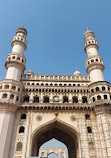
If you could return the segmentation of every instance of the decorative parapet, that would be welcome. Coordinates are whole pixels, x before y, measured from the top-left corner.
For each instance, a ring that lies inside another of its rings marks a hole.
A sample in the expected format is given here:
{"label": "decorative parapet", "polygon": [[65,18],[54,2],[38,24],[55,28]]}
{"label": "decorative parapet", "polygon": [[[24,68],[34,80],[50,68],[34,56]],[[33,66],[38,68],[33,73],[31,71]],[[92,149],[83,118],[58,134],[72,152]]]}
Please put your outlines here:
{"label": "decorative parapet", "polygon": [[28,80],[37,80],[46,81],[44,80],[53,81],[60,81],[58,82],[65,81],[83,81],[84,82],[85,81],[90,82],[90,77],[88,76],[81,76],[83,75],[79,76],[65,75],[39,75],[37,74],[33,75],[23,74],[21,78],[21,80],[25,80],[23,81]]}

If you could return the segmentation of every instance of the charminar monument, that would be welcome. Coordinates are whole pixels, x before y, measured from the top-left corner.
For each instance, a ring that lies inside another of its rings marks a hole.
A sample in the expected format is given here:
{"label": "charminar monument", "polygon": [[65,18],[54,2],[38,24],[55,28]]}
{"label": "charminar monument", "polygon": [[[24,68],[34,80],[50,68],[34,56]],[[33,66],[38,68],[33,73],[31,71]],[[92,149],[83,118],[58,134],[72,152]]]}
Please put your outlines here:
{"label": "charminar monument", "polygon": [[[104,81],[103,72],[105,67],[104,66],[102,57],[98,55],[98,51],[99,47],[94,35],[94,31],[88,30],[84,33],[85,44],[84,42],[84,49],[87,55],[85,63],[88,76],[81,75],[81,73],[77,70],[71,75],[46,75],[34,74],[31,69],[25,74],[24,74],[26,59],[23,52],[27,49],[27,42],[26,38],[27,34],[27,30],[22,26],[16,30],[16,34],[13,38],[11,45],[12,45],[12,52],[8,54],[5,65],[7,71],[6,78],[0,82],[0,158],[21,158],[38,157],[40,152],[41,145],[54,138],[65,144],[67,146],[69,158],[111,158],[111,83]],[[59,158],[65,158],[62,151],[59,156]],[[57,151],[57,149],[52,149],[52,152]],[[41,154],[45,155],[45,151]]]}

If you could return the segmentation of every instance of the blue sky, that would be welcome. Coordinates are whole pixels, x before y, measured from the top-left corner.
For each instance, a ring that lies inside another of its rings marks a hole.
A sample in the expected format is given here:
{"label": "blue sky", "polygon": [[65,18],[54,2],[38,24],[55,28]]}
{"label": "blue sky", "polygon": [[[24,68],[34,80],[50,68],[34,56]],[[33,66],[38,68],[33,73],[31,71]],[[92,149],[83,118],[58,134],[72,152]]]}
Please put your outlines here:
{"label": "blue sky", "polygon": [[84,51],[84,40],[83,35],[86,30],[87,26],[95,32],[97,40],[99,44],[99,55],[103,57],[104,62],[105,66],[104,76],[105,80],[111,82],[111,46],[111,0],[92,0],[94,1],[86,0],[26,0],[22,0],[16,1],[14,0],[8,1],[5,0],[0,2],[0,21],[1,19],[0,28],[0,79],[5,78],[6,72],[4,65],[6,60],[7,55],[11,52],[11,43],[12,39],[15,34],[16,28],[24,24],[28,32],[27,41],[28,39],[28,49],[24,52],[27,60],[26,67],[26,71],[31,67],[34,73],[45,74],[65,74],[72,75],[76,68],[76,66],[82,75],[87,75],[85,68],[85,60],[87,56]]}

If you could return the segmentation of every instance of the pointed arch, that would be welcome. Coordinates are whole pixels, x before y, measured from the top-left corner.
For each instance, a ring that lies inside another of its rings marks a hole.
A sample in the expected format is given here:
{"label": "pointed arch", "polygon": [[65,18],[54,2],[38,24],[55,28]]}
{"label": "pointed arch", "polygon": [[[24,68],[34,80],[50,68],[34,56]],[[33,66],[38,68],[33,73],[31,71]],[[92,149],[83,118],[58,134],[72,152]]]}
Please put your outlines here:
{"label": "pointed arch", "polygon": [[60,141],[66,145],[68,149],[69,155],[70,158],[76,158],[77,154],[78,147],[79,133],[77,129],[70,125],[64,122],[57,119],[55,119],[51,121],[44,124],[40,126],[37,129],[36,128],[32,134],[31,139],[32,137],[31,148],[31,155],[29,156],[38,156],[40,146],[44,143],[53,138],[54,138]]}

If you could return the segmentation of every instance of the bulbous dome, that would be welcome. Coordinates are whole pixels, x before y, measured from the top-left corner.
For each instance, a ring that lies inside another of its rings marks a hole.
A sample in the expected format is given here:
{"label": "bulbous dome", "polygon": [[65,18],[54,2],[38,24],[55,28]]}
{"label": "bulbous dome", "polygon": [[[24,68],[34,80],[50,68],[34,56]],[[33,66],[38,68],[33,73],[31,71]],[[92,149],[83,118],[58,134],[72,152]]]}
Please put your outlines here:
{"label": "bulbous dome", "polygon": [[27,31],[24,27],[24,25],[20,26],[22,27],[17,28],[16,33],[16,34],[19,33],[23,33],[26,37],[27,35]]}
{"label": "bulbous dome", "polygon": [[82,75],[81,74],[80,72],[76,70],[73,75],[78,76]]}

